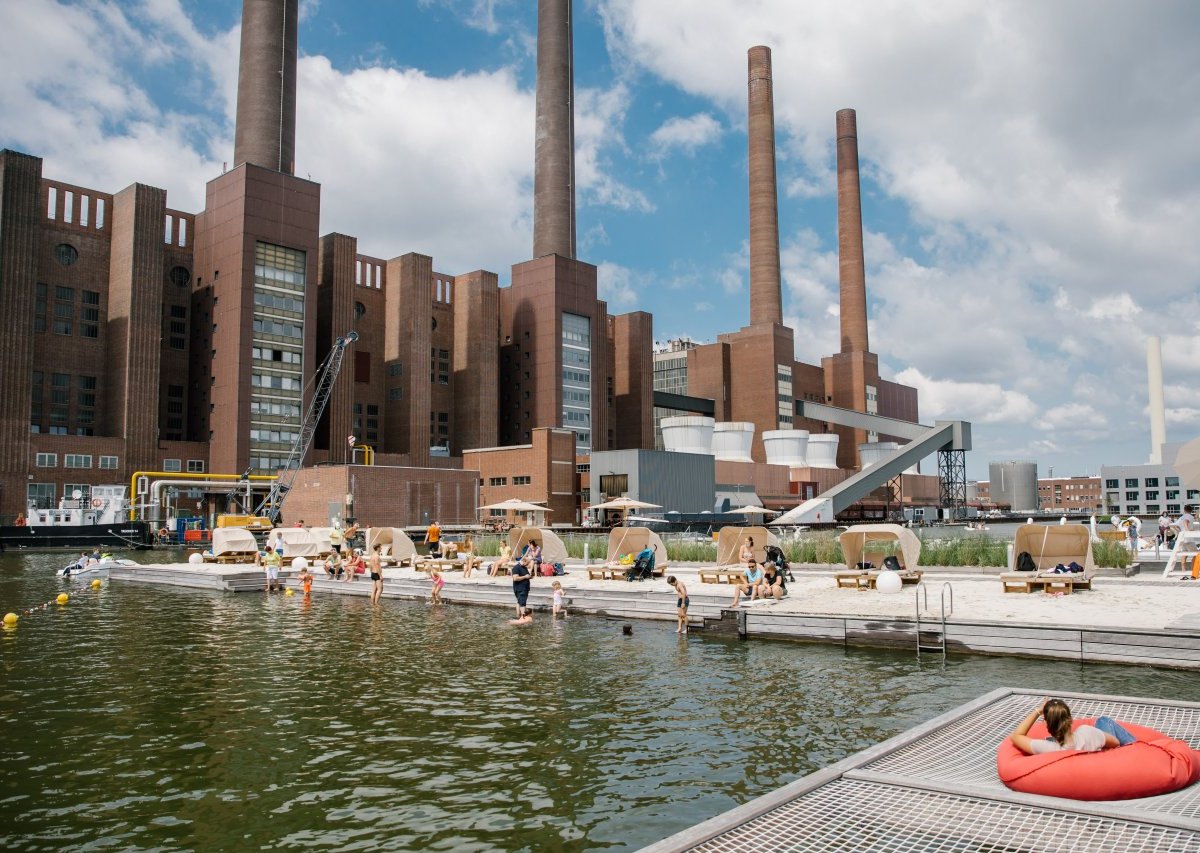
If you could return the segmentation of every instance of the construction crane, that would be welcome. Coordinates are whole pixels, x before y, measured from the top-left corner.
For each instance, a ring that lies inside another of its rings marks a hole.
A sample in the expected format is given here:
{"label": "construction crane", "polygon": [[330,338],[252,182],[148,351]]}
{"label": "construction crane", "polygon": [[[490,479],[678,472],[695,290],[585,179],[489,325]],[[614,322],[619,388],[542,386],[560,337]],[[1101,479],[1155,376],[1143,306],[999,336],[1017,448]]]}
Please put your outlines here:
{"label": "construction crane", "polygon": [[358,332],[351,331],[336,340],[332,349],[320,367],[313,396],[290,451],[286,462],[267,495],[254,514],[270,518],[273,524],[278,523],[283,503],[294,482],[302,462],[309,450],[320,419],[326,407],[343,362],[347,348],[359,339]]}

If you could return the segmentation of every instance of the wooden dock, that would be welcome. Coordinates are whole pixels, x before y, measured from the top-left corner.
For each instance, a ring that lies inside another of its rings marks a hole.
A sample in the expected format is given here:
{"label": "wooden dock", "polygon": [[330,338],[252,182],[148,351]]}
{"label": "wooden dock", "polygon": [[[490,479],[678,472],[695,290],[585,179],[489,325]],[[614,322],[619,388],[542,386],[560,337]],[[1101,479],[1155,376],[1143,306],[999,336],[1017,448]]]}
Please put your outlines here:
{"label": "wooden dock", "polygon": [[[1200,626],[1182,624],[1164,629],[1026,621],[970,619],[951,616],[944,623],[927,616],[918,622],[912,610],[910,617],[854,615],[857,592],[845,592],[847,612],[826,614],[798,613],[770,604],[729,610],[731,592],[726,586],[698,583],[698,574],[680,568],[691,598],[690,614],[693,628],[748,639],[770,639],[854,646],[888,647],[917,653],[917,641],[943,643],[947,654],[995,654],[1101,663],[1115,663],[1200,670]],[[615,618],[675,620],[675,596],[661,579],[639,583],[588,579],[586,570],[574,566],[564,585],[571,611]],[[171,564],[111,568],[111,581],[232,592],[261,591],[265,583],[262,570],[251,565]],[[492,578],[479,574],[466,581],[455,573],[447,573],[443,599],[455,603],[514,608],[510,577]],[[383,595],[387,598],[417,600],[429,598],[429,577],[410,569],[386,568]],[[313,594],[369,595],[372,583],[363,575],[351,584],[314,575]],[[528,601],[533,608],[548,609],[551,603],[550,579],[535,579]],[[295,572],[289,568],[280,573],[284,584],[296,588]]]}
{"label": "wooden dock", "polygon": [[[1200,783],[1170,794],[1135,800],[1087,802],[1013,792],[1002,784],[996,772],[996,747],[1042,696],[1004,687],[889,740],[644,849],[643,853],[792,850],[819,851],[1005,851],[1138,851],[1142,853],[1200,851]],[[1151,727],[1200,749],[1200,703],[1076,694],[1063,694],[1078,717],[1106,716]]]}

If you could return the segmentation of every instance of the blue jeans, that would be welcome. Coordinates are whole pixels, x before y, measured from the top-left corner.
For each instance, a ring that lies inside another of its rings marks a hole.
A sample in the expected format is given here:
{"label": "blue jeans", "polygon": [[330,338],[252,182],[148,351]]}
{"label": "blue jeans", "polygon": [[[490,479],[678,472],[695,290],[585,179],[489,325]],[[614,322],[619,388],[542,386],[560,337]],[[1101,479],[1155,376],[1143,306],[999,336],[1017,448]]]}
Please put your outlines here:
{"label": "blue jeans", "polygon": [[1136,738],[1125,729],[1121,725],[1111,718],[1106,716],[1101,716],[1095,720],[1094,727],[1107,734],[1111,735],[1116,738],[1121,746],[1127,745],[1135,742]]}

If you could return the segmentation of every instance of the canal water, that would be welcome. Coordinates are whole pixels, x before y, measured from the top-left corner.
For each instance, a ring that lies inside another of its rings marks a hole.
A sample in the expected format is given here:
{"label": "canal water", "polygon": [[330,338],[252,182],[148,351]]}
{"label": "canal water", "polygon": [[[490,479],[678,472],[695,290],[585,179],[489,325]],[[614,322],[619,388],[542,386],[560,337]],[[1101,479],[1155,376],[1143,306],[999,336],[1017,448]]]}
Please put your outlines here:
{"label": "canal water", "polygon": [[[11,850],[105,849],[614,850],[634,849],[735,806],[1002,685],[1200,700],[1200,681],[1194,674],[1001,658],[953,657],[947,664],[918,661],[909,653],[675,635],[667,624],[637,622],[627,637],[617,622],[580,616],[553,625],[542,613],[532,628],[507,627],[508,610],[386,601],[376,609],[358,599],[177,591],[117,584],[97,590],[72,587],[70,604],[40,610],[0,637],[0,845]],[[62,556],[10,555],[0,558],[0,613],[51,602],[64,584],[52,576]]]}

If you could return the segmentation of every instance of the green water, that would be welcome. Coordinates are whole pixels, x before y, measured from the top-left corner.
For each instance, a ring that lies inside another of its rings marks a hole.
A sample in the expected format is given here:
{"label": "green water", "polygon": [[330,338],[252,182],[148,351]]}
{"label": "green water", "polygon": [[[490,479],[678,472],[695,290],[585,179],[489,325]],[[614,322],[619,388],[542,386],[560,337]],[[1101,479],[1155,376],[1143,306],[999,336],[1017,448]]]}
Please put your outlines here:
{"label": "green water", "polygon": [[[917,662],[913,654],[674,635],[667,624],[635,623],[632,637],[622,636],[619,623],[584,617],[519,629],[503,625],[509,611],[386,601],[375,610],[364,600],[191,592],[120,585],[74,590],[70,604],[25,617],[16,630],[0,633],[0,844],[11,850],[120,849],[590,850],[636,848],[728,809],[1002,685],[1200,700],[1200,680],[1193,674],[998,658],[955,658],[946,665]],[[0,613],[50,601],[63,585],[51,575],[65,560],[54,555],[0,557]]]}

